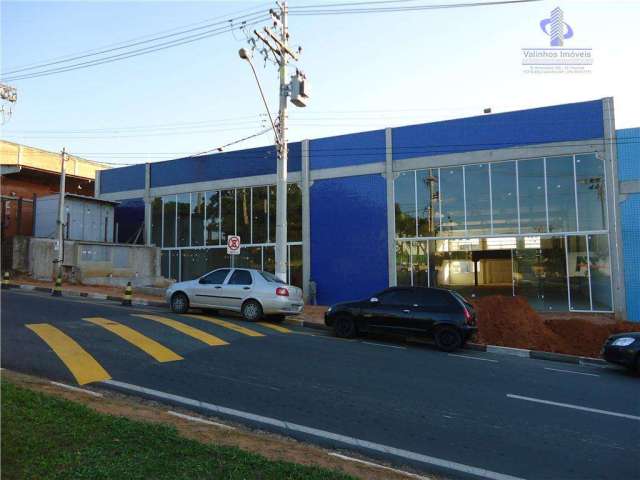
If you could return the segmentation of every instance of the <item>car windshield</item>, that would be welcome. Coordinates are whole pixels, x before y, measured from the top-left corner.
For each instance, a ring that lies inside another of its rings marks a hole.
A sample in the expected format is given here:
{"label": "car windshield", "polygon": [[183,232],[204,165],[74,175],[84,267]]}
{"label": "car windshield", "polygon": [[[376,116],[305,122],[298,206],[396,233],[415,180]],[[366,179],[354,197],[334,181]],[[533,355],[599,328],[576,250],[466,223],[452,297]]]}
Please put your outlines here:
{"label": "car windshield", "polygon": [[269,272],[261,271],[260,273],[263,278],[268,282],[273,283],[285,284],[285,282],[281,280],[273,274]]}

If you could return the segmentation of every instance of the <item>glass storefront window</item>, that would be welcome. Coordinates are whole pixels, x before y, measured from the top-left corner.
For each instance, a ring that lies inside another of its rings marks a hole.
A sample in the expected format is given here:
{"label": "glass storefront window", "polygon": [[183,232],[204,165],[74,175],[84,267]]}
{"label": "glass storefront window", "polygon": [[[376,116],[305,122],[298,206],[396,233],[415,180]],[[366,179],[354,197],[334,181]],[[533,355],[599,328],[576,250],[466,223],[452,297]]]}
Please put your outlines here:
{"label": "glass storefront window", "polygon": [[235,267],[240,267],[251,268],[261,270],[262,268],[262,247],[242,247],[240,254],[234,257],[233,262]]}
{"label": "glass storefront window", "polygon": [[577,197],[578,203],[578,226],[580,231],[586,231],[603,230],[607,228],[606,195],[604,168],[603,161],[597,158],[596,154],[585,154],[583,155],[576,155],[575,160]]}
{"label": "glass storefront window", "polygon": [[421,170],[416,172],[416,186],[418,225],[418,236],[427,237],[439,235],[439,206],[438,169],[430,169],[428,170]]}
{"label": "glass storefront window", "polygon": [[161,275],[165,278],[170,278],[170,271],[169,273],[170,264],[169,259],[170,255],[170,251],[168,250],[161,250]]}
{"label": "glass storefront window", "polygon": [[211,248],[207,249],[207,259],[206,257],[207,272],[220,268],[231,267],[231,262],[230,257],[226,252],[226,248],[225,247],[221,248]]}
{"label": "glass storefront window", "polygon": [[236,234],[239,235],[243,244],[251,244],[251,189],[249,188],[236,189],[237,214],[237,218],[236,222],[237,228]]}
{"label": "glass storefront window", "polygon": [[449,167],[440,169],[440,191],[441,213],[441,231],[444,236],[464,235],[465,231],[465,211],[464,196],[463,171],[462,167]]}
{"label": "glass storefront window", "polygon": [[293,183],[287,185],[287,220],[288,224],[287,233],[287,242],[297,242],[302,241],[302,196],[301,191],[298,185]]}
{"label": "glass storefront window", "polygon": [[491,210],[489,168],[489,164],[478,164],[476,165],[468,165],[464,167],[466,195],[466,215],[467,235],[478,235],[491,233]]}
{"label": "glass storefront window", "polygon": [[202,246],[204,243],[204,207],[205,203],[204,192],[199,192],[195,193],[191,193],[191,246]]}
{"label": "glass storefront window", "polygon": [[397,286],[411,286],[412,284],[411,266],[410,247],[410,242],[403,241],[403,242],[396,242],[396,268]]}
{"label": "glass storefront window", "polygon": [[562,156],[558,157],[546,157],[547,191],[549,230],[551,232],[571,232],[577,230],[576,220],[575,189],[573,162],[573,156]]}
{"label": "glass storefront window", "polygon": [[416,237],[416,182],[415,171],[409,171],[400,173],[394,182],[395,202],[395,213],[396,237]]}
{"label": "glass storefront window", "polygon": [[180,250],[170,250],[170,278],[176,281],[180,281]]}
{"label": "glass storefront window", "polygon": [[207,268],[207,249],[184,249],[179,252],[181,252],[181,259],[180,263],[181,267],[181,281],[193,280],[200,277],[209,271]]}
{"label": "glass storefront window", "polygon": [[302,288],[302,245],[289,245],[289,260],[288,264],[289,268],[289,284]]}
{"label": "glass storefront window", "polygon": [[184,193],[177,196],[177,205],[178,211],[177,222],[178,230],[177,228],[178,246],[190,246],[190,213],[191,209],[190,204],[190,193]]}
{"label": "glass storefront window", "polygon": [[493,233],[498,234],[505,234],[518,233],[517,181],[516,174],[516,163],[512,161],[491,164],[491,193],[493,213]]}
{"label": "glass storefront window", "polygon": [[427,241],[415,241],[411,243],[411,250],[413,281],[413,286],[427,287],[429,282],[428,275]]}
{"label": "glass storefront window", "polygon": [[222,215],[221,222],[221,243],[226,245],[227,237],[230,235],[235,235],[236,230],[235,225],[235,190],[224,190],[220,192],[221,196],[221,211]]}
{"label": "glass storefront window", "polygon": [[263,270],[275,274],[275,248],[270,246],[265,246],[263,249]]}
{"label": "glass storefront window", "polygon": [[162,245],[162,198],[158,197],[154,197],[151,203],[151,243],[156,246],[161,247]]}
{"label": "glass storefront window", "polygon": [[547,231],[545,189],[544,164],[544,159],[533,159],[531,160],[521,160],[517,162],[518,174],[519,200],[520,212],[520,231],[523,232],[543,233]]}
{"label": "glass storefront window", "polygon": [[612,310],[611,276],[609,250],[608,238],[608,234],[600,234],[596,235],[588,235],[589,259],[589,266],[591,278],[590,284],[593,310],[601,310],[608,311]]}
{"label": "glass storefront window", "polygon": [[170,195],[163,197],[163,219],[164,223],[163,238],[163,247],[176,247],[176,195]]}
{"label": "glass storefront window", "polygon": [[569,284],[569,292],[570,310],[591,310],[591,305],[589,281],[589,264],[586,238],[583,234],[578,236],[567,236],[567,242],[568,248],[567,257]]}
{"label": "glass storefront window", "polygon": [[220,212],[219,191],[213,191],[211,192],[206,192],[205,197],[205,215],[206,245],[220,245]]}
{"label": "glass storefront window", "polygon": [[252,230],[252,243],[267,243],[267,204],[268,200],[267,195],[267,187],[254,187],[252,190],[253,199],[252,204],[253,217]]}
{"label": "glass storefront window", "polygon": [[270,243],[275,243],[276,239],[276,206],[277,194],[275,186],[268,186],[268,207],[269,211],[268,216],[269,221],[268,228],[268,237]]}

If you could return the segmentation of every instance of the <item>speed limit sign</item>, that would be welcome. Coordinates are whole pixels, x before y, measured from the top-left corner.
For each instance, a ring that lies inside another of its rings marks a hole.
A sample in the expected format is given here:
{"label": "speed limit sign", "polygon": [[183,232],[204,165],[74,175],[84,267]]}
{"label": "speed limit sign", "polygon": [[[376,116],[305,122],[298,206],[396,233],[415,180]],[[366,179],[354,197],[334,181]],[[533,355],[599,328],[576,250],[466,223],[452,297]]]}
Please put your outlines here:
{"label": "speed limit sign", "polygon": [[241,245],[241,241],[240,236],[232,235],[233,236],[228,236],[227,243],[227,254],[234,255],[238,255],[240,252]]}

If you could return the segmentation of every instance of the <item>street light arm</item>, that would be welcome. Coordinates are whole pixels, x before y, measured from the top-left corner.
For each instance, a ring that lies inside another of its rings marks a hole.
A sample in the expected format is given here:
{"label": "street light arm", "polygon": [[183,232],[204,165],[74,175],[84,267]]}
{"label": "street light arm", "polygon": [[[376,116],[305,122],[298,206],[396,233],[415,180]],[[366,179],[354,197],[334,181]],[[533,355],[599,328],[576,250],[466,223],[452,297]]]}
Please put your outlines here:
{"label": "street light arm", "polygon": [[249,56],[243,57],[249,64],[251,68],[256,81],[262,99],[268,116],[278,144],[280,144],[280,137],[279,135],[273,119],[270,112],[262,87],[253,64]]}

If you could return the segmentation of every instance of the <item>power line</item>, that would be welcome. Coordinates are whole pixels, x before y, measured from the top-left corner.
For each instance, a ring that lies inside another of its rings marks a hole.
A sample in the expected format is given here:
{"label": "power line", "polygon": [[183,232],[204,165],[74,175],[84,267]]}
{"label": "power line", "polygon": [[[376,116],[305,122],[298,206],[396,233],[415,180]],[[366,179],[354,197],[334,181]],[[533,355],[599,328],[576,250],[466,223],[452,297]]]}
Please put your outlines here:
{"label": "power line", "polygon": [[[467,8],[502,5],[538,2],[542,0],[500,0],[498,1],[461,3],[453,4],[435,4],[407,6],[377,7],[353,8],[330,8],[332,5],[320,5],[314,10],[311,9],[307,10],[311,6],[292,7],[291,16],[333,15],[356,14],[381,13],[391,13],[430,10]],[[363,5],[368,2],[362,2]]]}

